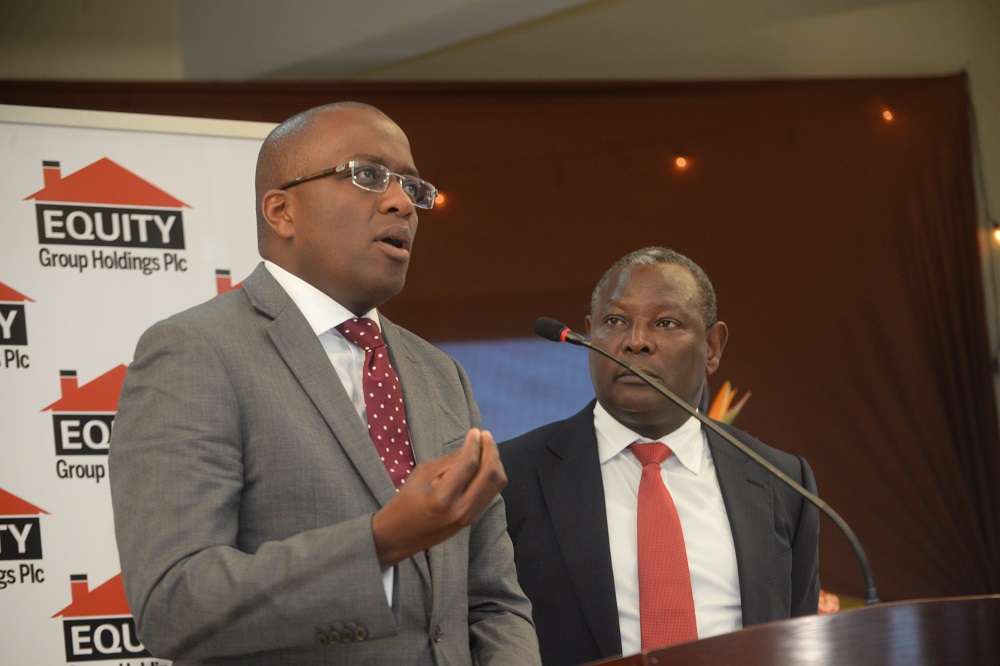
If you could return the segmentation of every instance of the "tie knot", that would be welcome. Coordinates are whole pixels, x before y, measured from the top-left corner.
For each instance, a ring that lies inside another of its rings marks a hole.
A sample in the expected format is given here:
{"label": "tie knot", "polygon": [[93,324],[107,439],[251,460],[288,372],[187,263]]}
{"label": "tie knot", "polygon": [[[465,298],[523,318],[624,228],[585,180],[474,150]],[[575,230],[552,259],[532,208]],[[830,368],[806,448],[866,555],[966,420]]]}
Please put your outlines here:
{"label": "tie knot", "polygon": [[368,351],[375,348],[385,346],[380,333],[378,325],[370,318],[352,318],[335,327],[346,339]]}
{"label": "tie knot", "polygon": [[643,466],[654,464],[658,466],[673,453],[666,445],[661,442],[655,442],[643,443],[635,442],[629,447]]}

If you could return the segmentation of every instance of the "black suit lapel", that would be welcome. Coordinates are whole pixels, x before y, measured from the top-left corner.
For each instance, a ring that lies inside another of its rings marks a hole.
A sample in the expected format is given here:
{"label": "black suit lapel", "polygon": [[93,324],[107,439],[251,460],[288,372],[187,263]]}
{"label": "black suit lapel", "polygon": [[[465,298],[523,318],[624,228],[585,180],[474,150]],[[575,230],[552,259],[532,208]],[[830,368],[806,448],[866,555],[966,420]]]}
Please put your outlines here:
{"label": "black suit lapel", "polygon": [[763,468],[712,431],[706,429],[708,441],[732,532],[736,555],[744,626],[766,621],[767,616],[770,575],[772,567],[769,545],[774,541],[774,513],[772,485],[773,480]]}
{"label": "black suit lapel", "polygon": [[610,551],[604,493],[593,420],[593,404],[566,421],[561,429],[546,443],[549,454],[539,468],[539,477],[545,502],[550,514],[557,543],[571,580],[574,593],[603,656],[616,656],[622,652]]}

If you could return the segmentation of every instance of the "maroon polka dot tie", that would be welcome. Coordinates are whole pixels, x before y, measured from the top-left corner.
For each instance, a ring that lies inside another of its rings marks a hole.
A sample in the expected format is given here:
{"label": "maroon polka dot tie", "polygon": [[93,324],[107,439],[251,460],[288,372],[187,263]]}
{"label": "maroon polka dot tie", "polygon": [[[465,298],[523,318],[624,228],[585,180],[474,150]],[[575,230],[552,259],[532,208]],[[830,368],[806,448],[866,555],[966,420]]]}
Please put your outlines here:
{"label": "maroon polka dot tie", "polygon": [[369,318],[353,318],[335,327],[346,339],[365,350],[365,360],[362,381],[369,433],[387,471],[398,491],[415,465],[407,426],[406,415],[399,379],[391,365],[386,347],[377,324]]}
{"label": "maroon polka dot tie", "polygon": [[662,442],[640,443],[636,442],[629,447],[643,466],[638,495],[638,558],[641,646],[643,651],[698,639],[696,619],[686,549],[680,521],[674,502],[662,479],[661,465],[673,452]]}

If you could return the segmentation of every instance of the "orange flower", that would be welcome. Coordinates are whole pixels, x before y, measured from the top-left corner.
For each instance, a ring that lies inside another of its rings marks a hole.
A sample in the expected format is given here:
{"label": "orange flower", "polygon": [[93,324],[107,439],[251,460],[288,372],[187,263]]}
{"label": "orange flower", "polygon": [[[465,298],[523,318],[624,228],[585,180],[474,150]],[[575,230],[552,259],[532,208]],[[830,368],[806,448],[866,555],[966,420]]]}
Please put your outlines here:
{"label": "orange flower", "polygon": [[749,391],[733,406],[732,402],[738,390],[733,388],[730,381],[726,380],[710,406],[708,417],[727,424],[732,424],[739,413],[751,395]]}
{"label": "orange flower", "polygon": [[835,594],[827,592],[821,588],[820,591],[818,609],[818,614],[827,614],[834,613],[840,610],[840,602],[839,597]]}

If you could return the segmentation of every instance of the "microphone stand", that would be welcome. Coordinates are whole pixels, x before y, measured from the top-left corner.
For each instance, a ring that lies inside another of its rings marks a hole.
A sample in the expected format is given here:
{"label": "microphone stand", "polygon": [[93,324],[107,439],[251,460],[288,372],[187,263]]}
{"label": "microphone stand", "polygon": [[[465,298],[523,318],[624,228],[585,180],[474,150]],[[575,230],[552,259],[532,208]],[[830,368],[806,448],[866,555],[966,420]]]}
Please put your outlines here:
{"label": "microphone stand", "polygon": [[876,605],[880,603],[869,563],[859,540],[843,518],[823,500],[799,484],[747,446],[720,427],[717,423],[702,414],[675,394],[640,370],[560,323],[548,318],[541,318],[536,321],[535,332],[542,337],[555,341],[561,341],[585,347],[606,357],[631,372],[655,390],[752,459],[823,512],[841,531],[849,543],[861,567],[865,588],[865,605]]}

